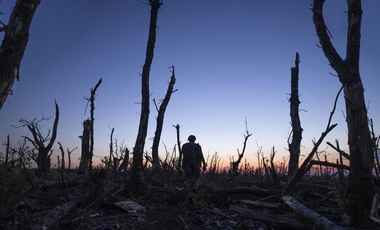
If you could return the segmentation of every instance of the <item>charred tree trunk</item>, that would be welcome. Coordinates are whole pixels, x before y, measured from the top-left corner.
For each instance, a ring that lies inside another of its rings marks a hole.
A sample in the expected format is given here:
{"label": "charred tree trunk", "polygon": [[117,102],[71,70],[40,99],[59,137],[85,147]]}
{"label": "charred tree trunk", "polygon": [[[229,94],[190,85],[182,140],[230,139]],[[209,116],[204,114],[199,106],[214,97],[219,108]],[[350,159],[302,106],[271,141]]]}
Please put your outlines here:
{"label": "charred tree trunk", "polygon": [[348,10],[348,26],[346,56],[345,60],[342,59],[331,43],[327,28],[324,21],[322,9],[325,0],[314,0],[313,13],[313,19],[318,37],[323,50],[332,67],[337,73],[344,89],[348,132],[348,141],[350,153],[350,171],[348,176],[345,190],[343,196],[343,222],[348,225],[353,226],[358,226],[369,221],[369,217],[374,189],[372,173],[372,160],[373,162],[370,131],[369,130],[367,113],[364,96],[364,90],[359,71],[360,41],[361,36],[360,32],[362,13],[361,0],[347,0]]}
{"label": "charred tree trunk", "polygon": [[109,169],[109,172],[111,172],[112,166],[111,168],[113,156],[113,135],[114,129],[113,127],[111,132],[110,139],[110,152],[108,165]]}
{"label": "charred tree trunk", "polygon": [[79,174],[83,174],[88,173],[89,159],[89,145],[90,135],[91,125],[90,127],[91,121],[88,119],[83,122],[83,134],[84,135],[80,136],[82,144],[81,153],[81,158],[79,168]]}
{"label": "charred tree trunk", "polygon": [[126,175],[128,167],[129,161],[129,155],[130,153],[128,148],[125,148],[125,152],[124,156],[123,161],[120,165],[117,171],[117,173],[119,173],[123,170]]}
{"label": "charred tree trunk", "polygon": [[143,169],[143,159],[144,149],[147,132],[150,109],[149,104],[149,80],[150,70],[154,54],[154,50],[156,39],[156,30],[158,10],[163,3],[159,0],[148,0],[151,7],[151,14],[149,32],[149,36],[147,46],[145,63],[144,64],[141,78],[142,86],[141,94],[142,92],[141,110],[139,128],[135,144],[133,151],[133,161],[131,175],[131,180],[132,190],[135,192],[141,192],[140,189],[139,177]]}
{"label": "charred tree trunk", "polygon": [[95,107],[94,106],[95,94],[97,89],[102,82],[102,79],[100,79],[96,85],[95,88],[91,89],[91,96],[89,100],[90,100],[91,107],[90,112],[91,116],[90,129],[90,141],[89,160],[89,171],[91,175],[92,169],[92,161],[94,145],[94,111]]}
{"label": "charred tree trunk", "polygon": [[19,80],[20,64],[29,39],[29,30],[35,12],[41,0],[18,0],[11,14],[8,24],[0,29],[0,31],[4,31],[5,33],[0,49],[0,111],[9,94],[12,94],[12,89],[15,79]]}
{"label": "charred tree trunk", "polygon": [[32,159],[36,161],[38,167],[37,176],[40,177],[44,176],[50,169],[50,165],[52,152],[51,149],[55,141],[57,134],[57,130],[59,118],[59,108],[57,103],[55,102],[56,111],[55,120],[53,126],[53,130],[52,135],[48,144],[46,148],[44,143],[49,139],[47,135],[47,137],[43,137],[38,127],[37,121],[37,123],[29,122],[27,126],[31,133],[32,133],[33,137],[34,140],[30,140],[32,139],[26,137],[34,146],[38,151],[38,153],[37,158]]}
{"label": "charred tree trunk", "polygon": [[303,129],[302,129],[299,116],[299,103],[300,105],[299,96],[298,84],[299,78],[299,64],[300,60],[298,52],[296,53],[295,67],[291,68],[291,87],[290,108],[290,113],[292,129],[292,139],[291,143],[288,143],[290,155],[289,161],[288,174],[288,182],[295,175],[298,169],[300,150]]}
{"label": "charred tree trunk", "polygon": [[[10,141],[9,134],[7,137],[6,152],[4,164],[3,180],[1,181],[2,183],[1,190],[0,190],[3,195],[6,187],[7,183],[8,165],[8,161],[10,146]],[[2,217],[4,215],[2,214],[5,198],[6,197],[2,196],[0,198],[0,208],[1,212],[0,213],[0,217]]]}
{"label": "charred tree trunk", "polygon": [[274,188],[277,189],[281,191],[282,189],[282,187],[278,178],[275,166],[273,161],[275,156],[276,150],[275,152],[275,147],[272,148],[272,153],[270,155],[270,162],[271,166],[270,169],[271,181]]}
{"label": "charred tree trunk", "polygon": [[297,182],[301,180],[303,176],[304,175],[309,171],[312,166],[312,164],[310,164],[310,162],[314,155],[317,151],[319,146],[322,142],[329,132],[337,126],[337,124],[335,124],[331,125],[331,121],[336,108],[337,101],[342,90],[342,88],[341,88],[338,93],[335,99],[334,106],[332,111],[330,114],[329,120],[326,129],[321,135],[319,139],[315,144],[314,142],[314,146],[311,152],[308,156],[304,161],[301,166],[297,171],[296,173],[287,184],[284,189],[282,195],[283,196],[285,196],[289,194],[297,183]]}
{"label": "charred tree trunk", "polygon": [[70,173],[71,161],[71,153],[79,147],[75,147],[71,150],[70,151],[68,147],[67,149],[68,157],[68,164],[67,173]]}
{"label": "charred tree trunk", "polygon": [[179,154],[179,159],[177,171],[180,172],[181,170],[182,154],[181,144],[180,139],[180,126],[178,123],[177,125],[173,126],[175,125],[172,126],[176,128],[177,138],[177,142]]}
{"label": "charred tree trunk", "polygon": [[61,180],[62,184],[61,189],[62,187],[62,194],[65,195],[67,194],[67,190],[65,189],[67,189],[65,185],[66,177],[64,171],[65,171],[65,167],[64,152],[63,148],[60,142],[56,142],[59,144],[59,148],[61,152],[62,159],[61,172]]}
{"label": "charred tree trunk", "polygon": [[160,164],[158,154],[158,149],[164,121],[164,115],[171,96],[174,91],[175,93],[175,89],[173,92],[173,89],[176,79],[175,77],[174,66],[171,66],[172,70],[172,74],[170,82],[165,97],[162,102],[159,109],[158,110],[157,122],[155,134],[153,142],[152,151],[153,165],[152,170],[158,169],[160,168]]}

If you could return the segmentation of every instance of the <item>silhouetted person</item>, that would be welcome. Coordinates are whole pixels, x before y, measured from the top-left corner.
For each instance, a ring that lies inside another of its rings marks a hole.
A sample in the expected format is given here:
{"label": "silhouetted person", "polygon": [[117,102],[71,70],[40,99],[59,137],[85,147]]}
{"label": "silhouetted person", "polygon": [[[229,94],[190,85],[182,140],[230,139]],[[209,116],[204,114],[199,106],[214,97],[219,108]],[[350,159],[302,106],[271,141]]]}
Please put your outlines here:
{"label": "silhouetted person", "polygon": [[188,179],[188,183],[189,189],[192,192],[196,193],[197,191],[197,187],[199,183],[200,171],[201,163],[203,163],[203,171],[205,171],[207,166],[205,162],[201,147],[199,144],[195,143],[196,138],[193,134],[188,137],[189,142],[184,144],[182,147],[183,157],[183,161],[182,168],[185,172]]}

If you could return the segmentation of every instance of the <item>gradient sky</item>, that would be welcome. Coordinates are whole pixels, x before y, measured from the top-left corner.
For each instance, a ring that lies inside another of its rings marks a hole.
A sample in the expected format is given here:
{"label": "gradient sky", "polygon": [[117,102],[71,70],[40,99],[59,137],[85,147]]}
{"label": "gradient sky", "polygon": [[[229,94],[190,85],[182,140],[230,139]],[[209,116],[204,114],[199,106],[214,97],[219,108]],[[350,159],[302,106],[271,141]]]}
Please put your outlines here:
{"label": "gradient sky", "polygon": [[[246,155],[251,164],[256,164],[257,142],[268,157],[273,145],[277,151],[276,161],[288,158],[287,139],[291,130],[289,111],[290,70],[294,65],[296,51],[300,54],[299,92],[301,96],[300,113],[303,136],[301,154],[307,156],[313,145],[311,139],[317,138],[325,130],[335,97],[341,86],[322,51],[317,45],[318,41],[312,19],[311,0],[273,0],[263,1],[241,0],[237,1],[217,0],[165,0],[158,16],[158,29],[155,53],[150,75],[151,99],[161,100],[165,95],[171,74],[168,67],[174,64],[177,81],[174,88],[178,90],[172,96],[166,112],[159,153],[162,159],[165,155],[164,143],[170,153],[176,142],[176,130],[171,125],[179,124],[181,128],[181,139],[184,144],[188,135],[194,134],[201,145],[205,156],[218,152],[224,164],[229,162],[229,157],[238,155],[236,149],[242,149],[245,129],[245,116],[248,121],[248,128],[252,135],[248,141]],[[141,95],[141,81],[140,74],[144,63],[151,7],[136,0],[120,0],[106,1],[80,0],[52,1],[42,0],[32,22],[29,42],[20,68],[20,81],[14,83],[13,92],[0,112],[0,141],[4,142],[10,133],[11,145],[15,145],[21,135],[29,135],[27,128],[13,128],[20,118],[52,117],[51,121],[43,123],[45,132],[52,127],[55,111],[54,102],[55,98],[60,108],[57,141],[61,142],[64,148],[80,147],[72,155],[73,164],[80,156],[82,122],[90,116],[88,108],[85,114],[87,101],[83,99],[90,96],[90,91],[102,77],[103,82],[98,89],[95,104],[95,138],[94,155],[99,156],[108,156],[111,128],[115,128],[114,135],[120,142],[124,140],[129,150],[133,148],[138,131]],[[380,129],[380,26],[380,1],[362,1],[363,9],[360,70],[365,90],[365,98],[369,108],[369,118],[373,118],[377,135]],[[341,56],[345,57],[347,27],[346,0],[329,0],[325,2],[324,13],[326,23],[333,36],[332,42]],[[339,125],[326,137],[325,142],[339,139],[342,149],[347,150],[347,128],[344,118],[345,111],[344,98],[341,94],[333,122]],[[157,112],[152,102],[146,149],[150,153],[156,124]],[[7,0],[0,3],[0,20],[7,23],[15,1]],[[320,148],[336,159],[336,153],[324,143]],[[58,145],[54,144],[53,163],[59,153]]]}

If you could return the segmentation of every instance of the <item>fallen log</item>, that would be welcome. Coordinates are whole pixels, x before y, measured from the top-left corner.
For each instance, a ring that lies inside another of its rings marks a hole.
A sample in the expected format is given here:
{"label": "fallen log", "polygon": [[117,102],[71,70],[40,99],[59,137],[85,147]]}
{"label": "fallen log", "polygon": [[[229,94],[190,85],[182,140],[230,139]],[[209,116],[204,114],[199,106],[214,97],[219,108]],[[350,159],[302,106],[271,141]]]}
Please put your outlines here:
{"label": "fallen log", "polygon": [[313,226],[298,222],[296,220],[287,218],[281,218],[267,214],[266,214],[249,209],[242,207],[234,205],[230,205],[230,209],[240,213],[238,214],[244,218],[262,222],[273,227],[278,226],[285,227],[289,229],[298,229],[302,230],[307,229],[313,229]]}
{"label": "fallen log", "polygon": [[265,181],[253,181],[239,180],[240,181],[236,181],[240,184],[247,184],[251,185],[249,184],[264,186],[270,186],[271,184],[271,182]]}
{"label": "fallen log", "polygon": [[309,164],[310,161],[313,157],[315,153],[316,153],[319,146],[322,142],[329,132],[337,126],[337,124],[330,125],[331,123],[332,117],[335,111],[337,102],[339,95],[343,88],[343,86],[339,91],[335,99],[334,106],[329,118],[328,124],[325,131],[322,133],[320,137],[316,143],[314,141],[314,146],[312,150],[308,156],[304,161],[301,166],[296,173],[292,178],[287,184],[282,193],[282,197],[287,195],[292,191],[294,187],[310,169],[312,165],[313,164]]}
{"label": "fallen log", "polygon": [[245,200],[241,200],[242,203],[248,205],[248,206],[261,207],[276,209],[282,208],[287,205],[280,203],[272,203],[259,201]]}
{"label": "fallen log", "polygon": [[217,192],[235,193],[243,193],[241,192],[253,193],[263,195],[280,195],[280,193],[279,192],[275,192],[268,190],[259,188],[252,185],[252,187],[239,187],[225,188],[217,190]]}
{"label": "fallen log", "polygon": [[318,148],[321,143],[325,137],[331,130],[337,126],[337,124],[335,124],[333,125],[328,127],[322,134],[318,141],[314,146],[313,149],[306,159],[305,159],[303,163],[292,179],[287,184],[283,191],[282,196],[288,195],[292,190],[296,184],[297,184],[310,168],[313,165],[308,163],[310,162],[310,161],[314,155]]}
{"label": "fallen log", "polygon": [[317,165],[321,165],[330,167],[334,167],[340,169],[350,170],[350,167],[345,165],[343,165],[332,163],[325,161],[320,161],[312,160],[311,159],[310,164]]}
{"label": "fallen log", "polygon": [[[88,177],[87,177],[83,175],[80,175],[78,176],[65,181],[64,183],[67,184],[68,187],[76,186],[81,184],[86,185]],[[45,182],[39,186],[39,189],[45,191],[51,188],[58,188],[62,186],[62,180],[58,180],[56,181],[51,182],[47,181]]]}
{"label": "fallen log", "polygon": [[56,207],[48,212],[36,225],[31,228],[33,230],[43,230],[50,229],[54,227],[55,227],[59,220],[63,217],[70,211],[74,208],[75,208],[80,199],[76,198],[75,200],[69,201],[61,205]]}
{"label": "fallen log", "polygon": [[341,226],[322,216],[317,213],[316,213],[305,206],[290,196],[286,195],[287,196],[283,196],[284,203],[285,203],[291,207],[294,211],[300,214],[307,219],[312,222],[321,229],[326,230],[345,230],[350,229]]}
{"label": "fallen log", "polygon": [[298,182],[297,185],[298,186],[311,187],[323,189],[328,190],[330,188],[336,187],[331,185],[316,184],[310,183]]}

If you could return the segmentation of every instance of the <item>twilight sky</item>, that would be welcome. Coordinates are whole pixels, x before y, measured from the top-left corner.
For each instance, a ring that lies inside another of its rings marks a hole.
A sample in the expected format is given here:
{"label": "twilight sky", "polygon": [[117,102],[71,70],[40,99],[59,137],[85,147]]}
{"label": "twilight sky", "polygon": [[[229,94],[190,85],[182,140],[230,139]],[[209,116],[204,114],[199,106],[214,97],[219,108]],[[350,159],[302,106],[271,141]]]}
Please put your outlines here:
{"label": "twilight sky", "polygon": [[[227,164],[231,155],[236,157],[237,149],[242,149],[245,129],[245,116],[248,120],[248,128],[252,135],[248,141],[246,156],[251,164],[256,164],[257,142],[268,157],[273,145],[277,151],[277,161],[288,158],[287,139],[291,129],[289,112],[290,70],[294,65],[296,51],[300,54],[299,90],[301,97],[300,114],[303,136],[301,154],[306,156],[312,148],[312,139],[317,138],[325,130],[335,97],[341,85],[323,53],[317,45],[318,41],[312,20],[311,1],[303,0],[284,1],[280,0],[241,0],[237,1],[213,0],[201,1],[165,0],[158,16],[158,30],[155,52],[150,77],[151,99],[161,100],[165,95],[171,74],[168,67],[174,64],[177,81],[174,88],[178,90],[172,96],[166,112],[160,147],[161,159],[165,156],[164,143],[171,153],[176,141],[176,130],[171,125],[180,124],[182,144],[186,142],[188,135],[194,134],[201,145],[206,158],[216,152],[222,157],[222,163]],[[71,156],[75,166],[80,155],[81,140],[77,137],[82,135],[82,122],[90,116],[89,109],[85,112],[87,102],[84,97],[90,97],[90,91],[102,77],[103,82],[98,89],[95,104],[95,138],[94,155],[99,156],[109,155],[110,128],[115,128],[114,136],[131,150],[136,139],[139,121],[141,94],[141,83],[140,74],[144,63],[151,7],[135,0],[92,1],[88,0],[42,1],[32,21],[29,40],[20,70],[20,81],[13,86],[13,95],[9,97],[0,112],[0,142],[5,142],[8,133],[14,146],[22,135],[29,135],[27,128],[13,128],[20,118],[52,117],[50,121],[43,123],[45,132],[52,127],[55,111],[54,102],[55,98],[60,108],[57,141],[61,142],[64,148],[79,147]],[[376,134],[380,133],[380,26],[380,1],[363,1],[362,37],[361,42],[360,71],[365,90],[365,98],[369,108],[368,116],[374,120]],[[347,27],[346,0],[329,0],[325,2],[324,13],[326,23],[333,36],[332,42],[341,56],[345,57]],[[333,159],[338,155],[324,143],[339,138],[342,149],[347,150],[347,127],[344,119],[345,109],[342,93],[332,123],[339,124],[327,137],[319,150],[326,150]],[[152,102],[146,149],[150,153],[156,124],[157,112]],[[0,20],[7,24],[15,0],[7,0],[0,3]],[[54,144],[53,163],[59,151],[58,145]],[[95,165],[100,161],[95,158]],[[4,153],[4,145],[0,149]]]}

